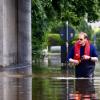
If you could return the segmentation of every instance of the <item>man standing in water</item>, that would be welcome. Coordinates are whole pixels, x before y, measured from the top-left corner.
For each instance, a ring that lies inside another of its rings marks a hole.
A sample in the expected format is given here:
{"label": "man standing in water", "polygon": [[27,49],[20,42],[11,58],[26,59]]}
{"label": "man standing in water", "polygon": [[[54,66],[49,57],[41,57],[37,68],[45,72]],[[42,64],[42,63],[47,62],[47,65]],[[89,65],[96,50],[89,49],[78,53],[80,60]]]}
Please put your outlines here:
{"label": "man standing in water", "polygon": [[80,32],[78,37],[78,41],[76,41],[76,42],[72,48],[68,56],[68,61],[71,63],[75,64],[75,76],[78,77],[86,77],[90,78],[94,76],[95,64],[95,62],[99,61],[98,60],[98,58],[95,47],[89,42],[88,38],[86,33],[82,32]]}

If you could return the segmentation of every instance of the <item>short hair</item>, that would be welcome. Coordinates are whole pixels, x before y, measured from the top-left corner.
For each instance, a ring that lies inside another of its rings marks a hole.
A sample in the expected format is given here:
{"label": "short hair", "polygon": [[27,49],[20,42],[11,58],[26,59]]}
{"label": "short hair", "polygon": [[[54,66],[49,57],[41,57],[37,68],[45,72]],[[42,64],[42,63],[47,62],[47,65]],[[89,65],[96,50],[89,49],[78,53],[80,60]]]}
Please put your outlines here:
{"label": "short hair", "polygon": [[83,35],[85,36],[83,37],[88,39],[88,37],[87,33],[83,32],[78,33]]}

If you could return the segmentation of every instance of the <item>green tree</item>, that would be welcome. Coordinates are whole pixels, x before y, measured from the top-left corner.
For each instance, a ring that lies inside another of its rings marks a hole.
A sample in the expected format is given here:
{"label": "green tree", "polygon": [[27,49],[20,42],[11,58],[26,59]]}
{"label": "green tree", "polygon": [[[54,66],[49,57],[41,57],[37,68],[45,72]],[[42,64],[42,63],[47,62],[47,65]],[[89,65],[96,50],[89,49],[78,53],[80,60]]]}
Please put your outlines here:
{"label": "green tree", "polygon": [[91,29],[91,25],[90,27],[85,20],[81,20],[79,26],[77,28],[79,32],[83,32],[82,31],[87,33],[90,40],[91,40],[93,32],[92,27]]}
{"label": "green tree", "polygon": [[100,51],[100,30],[94,34],[96,34],[96,46],[98,51]]}
{"label": "green tree", "polygon": [[46,40],[47,35],[46,34],[46,33],[50,32],[53,27],[55,27],[60,24],[66,21],[67,19],[69,22],[69,24],[71,24],[75,26],[78,26],[81,20],[84,19],[84,18],[87,13],[88,17],[88,21],[91,22],[98,20],[100,15],[100,1],[98,0],[32,0],[32,48],[33,52],[43,48],[43,45]]}

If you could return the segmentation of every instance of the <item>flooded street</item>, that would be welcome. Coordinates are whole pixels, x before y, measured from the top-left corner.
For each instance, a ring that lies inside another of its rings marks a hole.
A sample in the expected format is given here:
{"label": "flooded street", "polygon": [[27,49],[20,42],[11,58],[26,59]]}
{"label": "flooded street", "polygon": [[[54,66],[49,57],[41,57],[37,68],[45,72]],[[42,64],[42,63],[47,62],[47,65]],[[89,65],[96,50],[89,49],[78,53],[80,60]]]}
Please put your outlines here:
{"label": "flooded street", "polygon": [[[52,56],[52,59],[49,61],[48,66],[47,68],[45,65],[44,70],[45,71],[39,71],[39,73],[33,73],[37,76],[33,75],[32,82],[32,100],[63,100],[99,100],[100,98],[100,66],[100,62],[99,61],[96,65],[95,73],[95,77],[93,79],[83,78],[77,79],[74,77],[74,73],[73,68],[69,69],[63,68],[60,63],[59,64],[60,58],[57,62],[57,58]],[[57,63],[55,65],[55,59]],[[40,69],[42,66],[43,65],[40,65]],[[34,66],[32,67],[37,67],[35,66]]]}
{"label": "flooded street", "polygon": [[22,65],[24,66],[22,67],[23,66],[19,66],[15,67],[17,66],[6,68],[1,68],[0,73],[0,100],[32,100],[32,77],[29,77],[29,75],[31,71],[31,67],[27,66]]}
{"label": "flooded street", "polygon": [[64,79],[58,79],[60,80],[54,79],[49,79],[45,78],[47,79],[35,78],[37,79],[33,79],[33,93],[32,91],[33,100],[41,100],[39,99],[44,100],[99,100],[100,98],[100,80],[82,79],[82,80],[75,79],[77,80],[71,79],[70,80]]}
{"label": "flooded street", "polygon": [[[61,67],[61,65],[59,61],[57,61],[54,64],[56,57],[54,57],[51,62],[50,58],[49,61],[48,66],[43,64],[44,63],[39,63],[35,65],[31,66],[34,68],[32,70],[30,66],[20,66],[5,68],[1,68],[0,75],[0,100],[99,100],[100,98],[100,74],[99,72],[100,70],[99,65],[100,67],[100,63],[99,61],[96,65],[95,76],[93,79],[86,79],[82,78],[78,79],[75,78],[73,72],[74,74],[73,68],[71,69],[65,70],[66,68],[65,69]],[[33,71],[33,73],[30,72]],[[53,63],[51,63],[52,61]]]}

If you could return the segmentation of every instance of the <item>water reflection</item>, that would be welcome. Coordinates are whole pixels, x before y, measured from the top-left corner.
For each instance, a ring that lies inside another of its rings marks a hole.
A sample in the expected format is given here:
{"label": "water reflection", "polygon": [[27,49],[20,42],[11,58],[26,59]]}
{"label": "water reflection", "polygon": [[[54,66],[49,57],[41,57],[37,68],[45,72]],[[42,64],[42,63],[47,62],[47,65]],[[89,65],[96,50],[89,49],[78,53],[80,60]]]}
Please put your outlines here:
{"label": "water reflection", "polygon": [[[3,72],[0,72],[0,100],[32,100],[32,77],[26,77],[27,73],[28,75],[30,71],[29,72],[30,68],[28,71],[28,68],[18,68],[19,69],[12,67],[10,68],[6,68],[1,71]],[[25,70],[27,69],[27,71]],[[22,74],[23,73],[25,74]]]}
{"label": "water reflection", "polygon": [[66,76],[69,77],[75,77],[75,67],[71,66],[73,67],[67,65],[67,64],[63,65],[61,67],[61,72],[62,74],[66,73]]}
{"label": "water reflection", "polygon": [[32,91],[33,89],[32,94],[33,100],[66,100],[64,99],[66,95],[67,94],[64,94],[65,91],[63,83],[61,80],[57,81],[58,80],[46,79],[39,78],[35,78],[33,80],[33,85],[32,83],[33,87]]}
{"label": "water reflection", "polygon": [[30,87],[31,83],[31,79],[27,78],[13,78],[4,77],[0,78],[0,100],[32,100],[31,97],[31,93],[32,95],[31,90],[31,85]]}
{"label": "water reflection", "polygon": [[[97,76],[100,76],[100,73],[96,73],[98,72],[97,71],[99,72],[99,70],[98,70],[95,72],[95,76],[94,79],[76,79],[75,76],[74,67],[69,67],[65,65],[61,66],[63,67],[56,66],[58,67],[51,67],[53,66],[45,67],[45,72],[46,72],[46,74],[44,73],[39,73],[41,72],[34,73],[34,76],[32,80],[32,97],[33,99],[31,100],[41,100],[39,99],[44,100],[99,100],[100,98],[100,91],[99,93],[100,89],[100,77]],[[100,64],[99,63],[96,67],[97,70],[97,68],[99,69]],[[52,68],[49,71],[47,70],[46,69],[49,69],[47,68]],[[33,66],[36,67],[37,69],[37,66]],[[42,67],[43,68],[41,65],[40,68]],[[56,69],[59,68],[59,70]],[[35,72],[34,69],[33,72]]]}
{"label": "water reflection", "polygon": [[94,81],[93,79],[79,79],[75,80],[75,92],[73,93],[69,93],[69,100],[73,100],[71,99],[78,100],[97,100],[96,93],[95,95]]}
{"label": "water reflection", "polygon": [[[62,72],[61,70],[56,70],[54,69],[50,71],[50,69],[46,74],[42,73],[39,73],[41,74],[37,75],[39,72],[33,74],[33,78],[31,75],[31,67],[18,67],[18,66],[16,67],[4,68],[0,70],[0,100],[99,100],[100,98],[100,78],[98,79],[78,79],[72,78],[74,76],[73,68],[67,69],[67,72],[66,70],[66,66],[64,70],[62,68]],[[62,78],[57,78],[57,77],[61,77]],[[72,77],[71,78],[67,78],[70,77]],[[37,69],[36,71],[38,71]],[[46,69],[45,71],[47,71]],[[51,75],[48,75],[49,74]]]}
{"label": "water reflection", "polygon": [[[60,79],[44,78],[33,78],[32,83],[32,97],[33,99],[31,100],[41,100],[39,99],[44,100],[99,100],[100,98],[100,91],[99,93],[100,89],[100,80],[97,81],[99,82],[98,87],[95,82],[98,80],[88,79]],[[96,88],[98,89],[95,89]]]}

